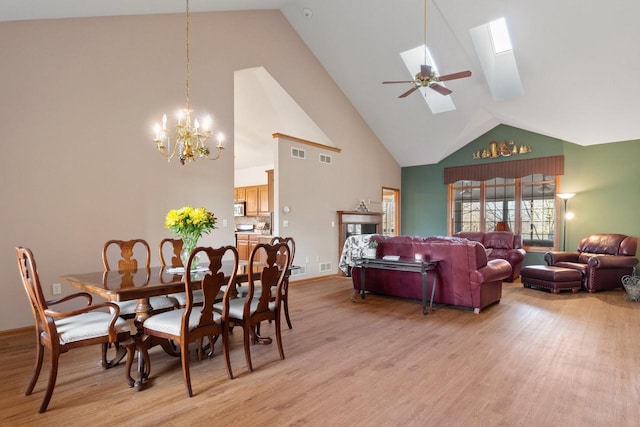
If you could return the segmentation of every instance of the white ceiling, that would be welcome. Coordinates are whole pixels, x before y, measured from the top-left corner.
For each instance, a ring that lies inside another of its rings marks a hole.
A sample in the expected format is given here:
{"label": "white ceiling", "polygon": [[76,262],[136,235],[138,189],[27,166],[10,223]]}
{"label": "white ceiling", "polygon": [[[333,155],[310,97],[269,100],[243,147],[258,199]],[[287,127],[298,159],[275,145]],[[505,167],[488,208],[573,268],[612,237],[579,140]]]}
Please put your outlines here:
{"label": "white ceiling", "polygon": [[[638,0],[611,0],[605,3],[588,0],[548,0],[526,1],[491,0],[428,0],[427,42],[442,74],[470,69],[473,77],[448,82],[457,110],[434,115],[417,93],[403,99],[396,97],[409,87],[380,84],[385,80],[403,80],[410,78],[399,53],[423,44],[423,0],[190,0],[191,11],[262,9],[280,9],[379,138],[402,166],[436,163],[500,123],[511,125],[585,146],[640,138],[640,86],[636,80],[640,66],[640,27],[637,23],[640,7]],[[179,13],[184,11],[184,2],[177,0],[1,0],[0,20],[11,20],[154,13]],[[503,101],[493,101],[468,30],[502,16],[507,20],[525,95]],[[304,7],[312,10],[312,17],[304,16]]]}

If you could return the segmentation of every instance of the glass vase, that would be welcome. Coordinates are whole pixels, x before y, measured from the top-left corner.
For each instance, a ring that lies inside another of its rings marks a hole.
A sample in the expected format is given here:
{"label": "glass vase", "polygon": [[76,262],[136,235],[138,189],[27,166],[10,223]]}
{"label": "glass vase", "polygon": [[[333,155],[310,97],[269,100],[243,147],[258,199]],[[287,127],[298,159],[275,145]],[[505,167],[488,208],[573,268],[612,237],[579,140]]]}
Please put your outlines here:
{"label": "glass vase", "polygon": [[[189,257],[191,253],[198,245],[198,241],[200,237],[199,235],[188,235],[182,236],[183,244],[183,248],[181,252],[181,258],[183,266],[186,268]],[[195,269],[198,265],[198,257],[196,256],[192,261],[191,269]]]}

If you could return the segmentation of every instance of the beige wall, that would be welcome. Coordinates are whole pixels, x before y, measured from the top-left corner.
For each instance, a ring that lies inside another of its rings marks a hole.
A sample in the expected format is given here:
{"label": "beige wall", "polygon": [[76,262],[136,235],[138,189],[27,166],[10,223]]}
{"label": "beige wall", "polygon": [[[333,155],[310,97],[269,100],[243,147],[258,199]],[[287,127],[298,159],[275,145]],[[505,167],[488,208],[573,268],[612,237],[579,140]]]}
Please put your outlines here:
{"label": "beige wall", "polygon": [[[184,16],[180,14],[0,23],[0,128],[2,192],[0,266],[4,272],[0,308],[0,331],[32,325],[31,315],[18,276],[14,247],[21,244],[34,250],[46,295],[60,274],[101,269],[101,243],[110,238],[145,238],[154,248],[152,265],[158,264],[155,248],[159,240],[169,234],[162,226],[165,212],[187,204],[208,206],[220,220],[220,228],[202,240],[205,245],[233,244],[233,71],[263,65],[342,151],[330,179],[322,183],[279,187],[293,208],[299,205],[292,200],[315,192],[316,209],[281,233],[294,236],[301,246],[300,258],[317,257],[337,263],[337,230],[327,230],[326,225],[334,211],[352,208],[358,198],[378,199],[380,186],[400,187],[400,169],[279,12],[278,11],[192,14],[192,108],[211,113],[217,126],[228,135],[223,159],[183,167],[176,163],[167,164],[155,151],[152,141],[151,125],[165,112],[171,113],[184,104]],[[331,186],[331,191],[316,192],[316,185]],[[63,294],[74,290],[63,283]],[[230,227],[222,228],[222,219],[227,219]],[[286,175],[287,182],[295,181],[295,176]]]}

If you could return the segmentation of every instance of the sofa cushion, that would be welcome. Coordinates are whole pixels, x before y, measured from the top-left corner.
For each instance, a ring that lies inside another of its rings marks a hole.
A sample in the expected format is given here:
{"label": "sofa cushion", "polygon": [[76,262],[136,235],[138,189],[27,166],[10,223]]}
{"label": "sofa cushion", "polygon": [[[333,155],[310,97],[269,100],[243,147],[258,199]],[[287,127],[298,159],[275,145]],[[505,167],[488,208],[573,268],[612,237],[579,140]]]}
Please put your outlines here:
{"label": "sofa cushion", "polygon": [[456,233],[456,237],[464,238],[484,244],[485,233],[483,232],[476,232],[468,231],[464,232],[465,231]]}
{"label": "sofa cushion", "polygon": [[627,236],[619,234],[593,234],[581,240],[578,246],[578,251],[583,253],[600,254],[617,255],[621,243]]}
{"label": "sofa cushion", "polygon": [[503,231],[485,232],[484,243],[485,248],[501,249],[508,250],[514,248],[514,234],[510,232]]}

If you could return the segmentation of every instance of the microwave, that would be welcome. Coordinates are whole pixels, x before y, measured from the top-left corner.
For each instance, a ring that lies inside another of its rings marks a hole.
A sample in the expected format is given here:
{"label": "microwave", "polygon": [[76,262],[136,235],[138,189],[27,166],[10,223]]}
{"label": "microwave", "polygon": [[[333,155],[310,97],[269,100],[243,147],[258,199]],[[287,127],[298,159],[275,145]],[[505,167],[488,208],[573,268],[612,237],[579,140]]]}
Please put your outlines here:
{"label": "microwave", "polygon": [[245,206],[246,206],[245,202],[237,202],[235,203],[234,204],[234,216],[245,216]]}

